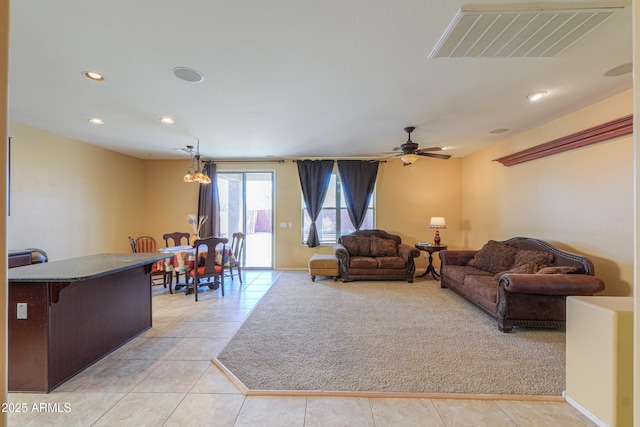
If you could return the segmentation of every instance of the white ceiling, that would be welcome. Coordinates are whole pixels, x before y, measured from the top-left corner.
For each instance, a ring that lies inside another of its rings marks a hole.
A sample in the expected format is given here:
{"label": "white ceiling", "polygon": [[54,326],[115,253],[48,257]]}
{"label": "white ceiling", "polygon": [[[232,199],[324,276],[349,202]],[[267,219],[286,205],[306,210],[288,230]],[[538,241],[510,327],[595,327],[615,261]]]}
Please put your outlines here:
{"label": "white ceiling", "polygon": [[[83,0],[12,0],[11,5],[9,111],[10,120],[140,158],[165,159],[187,157],[174,149],[200,141],[201,154],[208,159],[339,157],[377,157],[406,141],[405,126],[417,126],[412,139],[422,147],[451,146],[450,155],[461,157],[632,87],[631,73],[609,78],[603,75],[609,69],[632,61],[632,22],[630,4],[567,49],[553,58],[428,58],[461,6],[504,4],[501,0],[334,0],[312,1],[288,0],[110,0],[102,2]],[[206,77],[202,83],[186,83],[171,73],[178,65],[197,69]],[[106,75],[106,81],[98,84],[83,77],[82,71],[96,71]],[[528,93],[544,89],[549,95],[534,104],[526,99]],[[580,5],[620,5],[620,2],[580,1]],[[158,120],[165,115],[175,119],[175,125],[165,125]],[[94,116],[104,119],[105,125],[93,125],[87,121]],[[500,136],[488,133],[495,128],[511,129]],[[531,5],[526,1],[511,1],[515,5]],[[567,6],[573,2],[560,1],[553,4]]]}

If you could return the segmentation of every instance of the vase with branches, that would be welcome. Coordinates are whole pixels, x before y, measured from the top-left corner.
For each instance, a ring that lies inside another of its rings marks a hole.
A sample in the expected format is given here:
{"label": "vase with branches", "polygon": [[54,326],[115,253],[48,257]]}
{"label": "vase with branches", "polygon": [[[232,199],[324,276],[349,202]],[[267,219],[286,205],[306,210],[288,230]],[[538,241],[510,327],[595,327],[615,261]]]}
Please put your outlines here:
{"label": "vase with branches", "polygon": [[200,230],[203,224],[207,221],[208,217],[204,216],[197,217],[199,216],[190,213],[187,217],[187,223],[191,226],[192,230],[192,245],[195,240],[200,239]]}

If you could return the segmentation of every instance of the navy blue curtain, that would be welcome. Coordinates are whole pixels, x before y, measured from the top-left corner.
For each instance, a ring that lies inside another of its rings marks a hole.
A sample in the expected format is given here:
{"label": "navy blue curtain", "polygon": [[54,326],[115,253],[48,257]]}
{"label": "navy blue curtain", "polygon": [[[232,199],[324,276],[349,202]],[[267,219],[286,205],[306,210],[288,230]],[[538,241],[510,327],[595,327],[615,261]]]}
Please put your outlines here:
{"label": "navy blue curtain", "polygon": [[220,236],[220,209],[219,196],[217,184],[217,168],[215,163],[207,162],[204,166],[204,170],[211,180],[211,184],[200,184],[199,188],[198,209],[198,218],[202,216],[208,216],[207,220],[202,226],[200,230],[200,237],[203,238]]}
{"label": "navy blue curtain", "polygon": [[334,163],[333,160],[305,160],[301,161],[297,161],[298,171],[305,205],[312,221],[307,241],[308,247],[315,247],[320,245],[320,241],[315,223],[320,213],[327,191],[330,181]]}
{"label": "navy blue curtain", "polygon": [[338,168],[344,197],[347,205],[347,209],[350,219],[356,230],[359,230],[364,221],[376,181],[379,162],[377,161],[343,160],[337,160]]}

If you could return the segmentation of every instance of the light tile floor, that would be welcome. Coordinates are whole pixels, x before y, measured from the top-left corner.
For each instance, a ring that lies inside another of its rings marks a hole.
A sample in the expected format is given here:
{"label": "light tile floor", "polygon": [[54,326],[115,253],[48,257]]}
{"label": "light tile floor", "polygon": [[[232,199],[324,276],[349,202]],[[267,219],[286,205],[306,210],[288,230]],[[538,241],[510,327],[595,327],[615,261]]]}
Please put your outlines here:
{"label": "light tile floor", "polygon": [[160,286],[153,287],[153,328],[79,374],[50,394],[9,393],[9,401],[13,410],[8,416],[9,426],[190,426],[269,427],[402,426],[595,426],[588,419],[564,402],[505,400],[334,397],[314,396],[276,397],[245,397],[210,361],[226,344],[252,309],[279,275],[277,271],[245,271],[243,287],[237,280],[226,280],[225,298],[217,291],[207,291],[199,295],[199,302],[181,292],[172,295]]}

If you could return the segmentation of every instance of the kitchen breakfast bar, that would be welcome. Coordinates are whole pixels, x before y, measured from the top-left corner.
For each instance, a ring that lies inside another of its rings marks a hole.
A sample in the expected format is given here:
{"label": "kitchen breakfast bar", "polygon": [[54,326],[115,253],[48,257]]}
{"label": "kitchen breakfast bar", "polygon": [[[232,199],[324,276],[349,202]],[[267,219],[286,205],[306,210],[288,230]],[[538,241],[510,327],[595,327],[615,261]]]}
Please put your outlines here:
{"label": "kitchen breakfast bar", "polygon": [[151,285],[151,270],[154,263],[170,256],[159,254],[100,254],[9,269],[8,273],[9,293],[8,316],[8,392],[49,392],[79,372],[102,358],[152,326]]}

